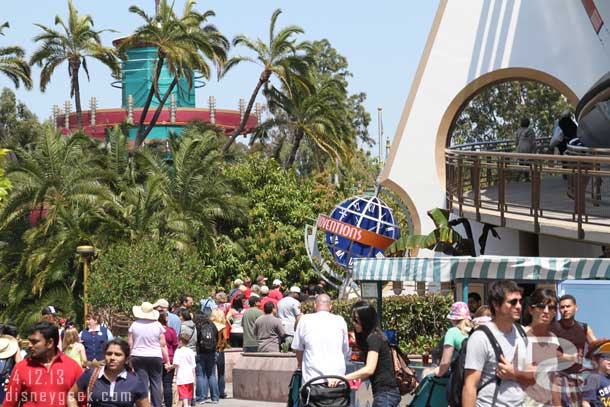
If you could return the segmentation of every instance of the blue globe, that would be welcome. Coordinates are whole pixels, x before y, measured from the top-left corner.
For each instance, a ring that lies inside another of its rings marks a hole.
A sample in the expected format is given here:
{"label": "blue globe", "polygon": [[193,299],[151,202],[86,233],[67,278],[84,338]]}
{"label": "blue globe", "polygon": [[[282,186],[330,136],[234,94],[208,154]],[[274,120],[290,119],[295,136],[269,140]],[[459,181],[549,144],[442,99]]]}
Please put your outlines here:
{"label": "blue globe", "polygon": [[[337,205],[331,213],[330,217],[339,221],[391,239],[399,239],[399,228],[395,221],[389,206],[377,196],[355,196],[344,201]],[[325,236],[325,242],[335,262],[341,266],[348,267],[352,265],[353,258],[374,257],[383,252],[383,249],[361,243],[356,240],[326,231]]]}

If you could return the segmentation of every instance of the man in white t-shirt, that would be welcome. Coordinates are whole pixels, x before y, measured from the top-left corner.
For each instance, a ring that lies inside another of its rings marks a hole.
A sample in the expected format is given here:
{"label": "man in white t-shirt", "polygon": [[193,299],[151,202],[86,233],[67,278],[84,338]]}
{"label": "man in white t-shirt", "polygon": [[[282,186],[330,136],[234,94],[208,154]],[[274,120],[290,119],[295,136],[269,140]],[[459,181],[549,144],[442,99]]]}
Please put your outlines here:
{"label": "man in white t-shirt", "polygon": [[292,344],[292,349],[296,350],[298,365],[302,370],[302,377],[304,383],[316,377],[326,375],[334,375],[345,376],[346,362],[349,357],[349,350],[347,328],[345,320],[340,316],[331,313],[332,306],[330,298],[327,294],[321,294],[316,297],[315,304],[315,313],[304,315],[299,320]]}
{"label": "man in white t-shirt", "polygon": [[476,331],[468,338],[465,365],[464,386],[462,396],[462,407],[519,407],[523,405],[525,393],[517,380],[518,369],[514,367],[521,365],[525,356],[525,342],[522,335],[523,328],[516,325],[521,315],[522,305],[522,291],[513,281],[505,280],[500,280],[491,284],[488,298],[491,304],[493,319],[485,325],[491,332],[503,352],[499,364],[491,341],[481,329]]}

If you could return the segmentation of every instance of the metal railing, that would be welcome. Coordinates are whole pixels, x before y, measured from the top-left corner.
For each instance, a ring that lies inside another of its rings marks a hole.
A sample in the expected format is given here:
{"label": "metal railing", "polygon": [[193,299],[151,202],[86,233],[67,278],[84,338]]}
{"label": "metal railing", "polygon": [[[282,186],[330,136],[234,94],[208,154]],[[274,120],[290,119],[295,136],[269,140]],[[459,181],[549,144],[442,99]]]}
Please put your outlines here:
{"label": "metal railing", "polygon": [[[486,141],[480,141],[449,146],[449,149],[463,151],[486,151],[511,152],[515,150],[516,146],[515,140],[511,139],[500,139],[502,140]],[[535,138],[536,146],[536,153],[542,154],[543,153],[550,152],[548,145],[549,145],[550,137]]]}
{"label": "metal railing", "polygon": [[511,214],[529,216],[533,220],[535,232],[540,232],[540,219],[553,219],[563,221],[575,222],[578,227],[578,238],[584,239],[583,224],[592,224],[610,227],[610,157],[537,154],[521,154],[499,151],[474,151],[458,150],[453,147],[446,150],[446,184],[448,208],[457,210],[462,217],[466,206],[475,211],[476,220],[481,220],[481,210],[488,209],[499,215],[501,225],[506,226],[506,215]]}

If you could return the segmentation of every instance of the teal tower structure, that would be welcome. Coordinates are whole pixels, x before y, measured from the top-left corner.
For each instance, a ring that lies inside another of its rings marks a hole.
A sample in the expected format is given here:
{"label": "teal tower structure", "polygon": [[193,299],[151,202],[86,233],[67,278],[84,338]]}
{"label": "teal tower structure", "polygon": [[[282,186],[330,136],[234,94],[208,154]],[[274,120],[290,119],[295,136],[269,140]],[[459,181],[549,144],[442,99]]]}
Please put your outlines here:
{"label": "teal tower structure", "polygon": [[[91,98],[91,110],[84,110],[82,114],[83,122],[80,127],[75,113],[70,111],[70,104],[66,101],[66,108],[63,113],[58,106],[54,106],[53,115],[56,127],[66,134],[82,131],[91,138],[105,140],[107,130],[126,122],[138,124],[155,75],[158,57],[156,47],[143,44],[139,44],[126,51],[125,59],[121,62],[121,77],[111,85],[122,90],[121,107],[98,109],[96,97]],[[243,101],[240,105],[240,110],[216,109],[214,96],[209,96],[209,108],[196,108],[196,89],[205,86],[201,78],[194,76],[190,78],[181,78],[166,101],[155,125],[147,137],[148,141],[162,141],[168,139],[171,133],[181,134],[185,126],[194,121],[211,123],[228,135],[233,133],[239,127],[243,117]],[[165,65],[161,71],[159,79],[159,96],[163,97],[174,79]],[[247,134],[255,129],[259,121],[260,110],[257,106],[257,114],[248,117],[242,134]],[[151,120],[161,101],[154,95],[144,123]],[[135,142],[137,127],[132,125],[129,130],[129,143]],[[116,48],[120,45],[124,38],[112,41]],[[191,87],[187,86],[190,80]]]}
{"label": "teal tower structure", "polygon": [[[143,109],[156,71],[157,48],[149,46],[133,47],[127,51],[127,59],[122,62],[121,82],[122,94],[122,107],[128,110],[129,98],[131,94],[134,109]],[[172,91],[175,102],[177,108],[195,108],[195,88],[203,86],[203,82],[192,77],[191,81],[192,85],[189,90],[187,78],[181,78]],[[171,132],[179,134],[183,131],[183,125],[169,124],[154,127],[149,135],[148,139],[167,139]],[[165,63],[162,69],[159,80],[159,97],[163,96],[173,80],[173,76],[169,72]],[[160,99],[154,94],[149,112],[150,116],[159,105]],[[130,128],[130,139],[135,139],[137,128]],[[169,97],[165,104],[164,109],[169,109]]]}

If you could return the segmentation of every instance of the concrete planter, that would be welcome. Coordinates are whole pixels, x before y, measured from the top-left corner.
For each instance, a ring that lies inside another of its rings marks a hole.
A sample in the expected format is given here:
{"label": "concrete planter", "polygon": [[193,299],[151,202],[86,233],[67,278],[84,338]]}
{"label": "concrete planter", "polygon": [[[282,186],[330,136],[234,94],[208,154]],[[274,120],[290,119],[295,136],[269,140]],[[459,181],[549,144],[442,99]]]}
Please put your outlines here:
{"label": "concrete planter", "polygon": [[289,386],[292,376],[297,367],[296,355],[293,353],[289,353],[271,352],[273,353],[241,353],[232,370],[233,390],[233,397],[239,399],[256,400],[274,402],[285,402],[288,400]]}
{"label": "concrete planter", "polygon": [[241,357],[242,352],[242,348],[233,348],[224,350],[225,356],[225,383],[232,383],[233,380],[232,375],[232,371],[234,367],[237,362]]}

